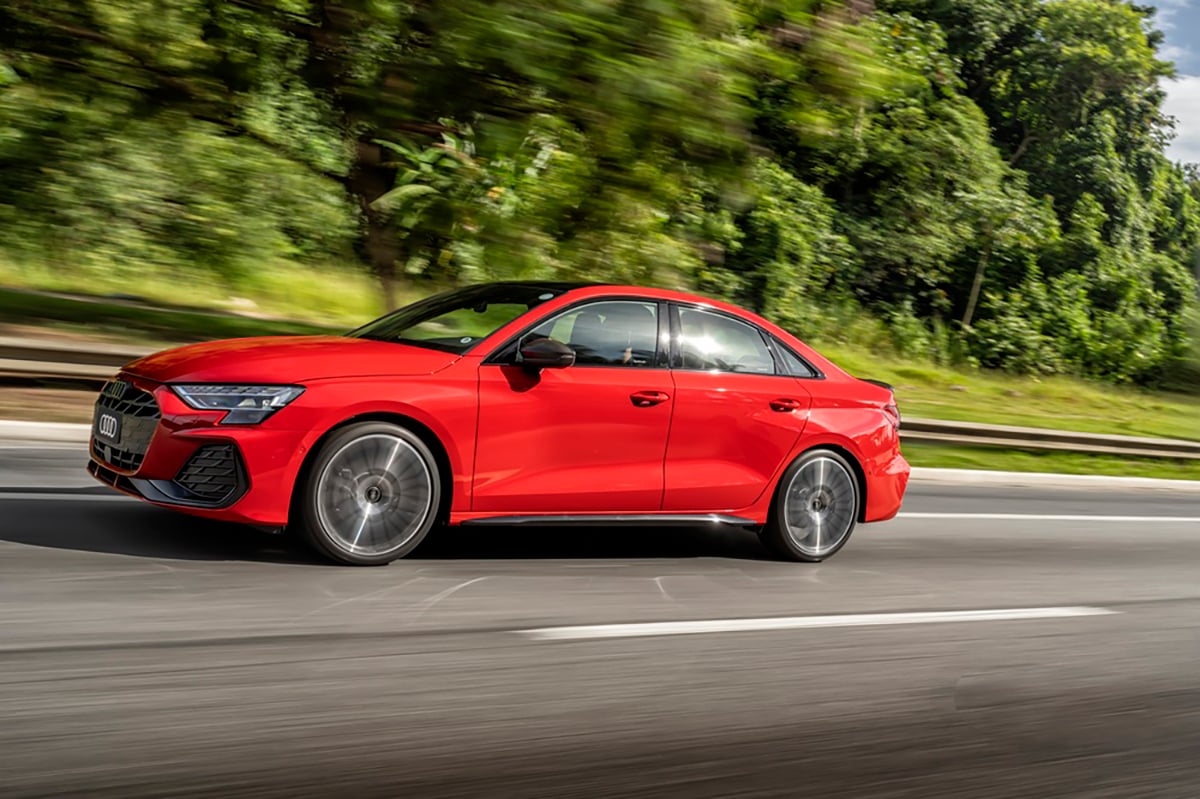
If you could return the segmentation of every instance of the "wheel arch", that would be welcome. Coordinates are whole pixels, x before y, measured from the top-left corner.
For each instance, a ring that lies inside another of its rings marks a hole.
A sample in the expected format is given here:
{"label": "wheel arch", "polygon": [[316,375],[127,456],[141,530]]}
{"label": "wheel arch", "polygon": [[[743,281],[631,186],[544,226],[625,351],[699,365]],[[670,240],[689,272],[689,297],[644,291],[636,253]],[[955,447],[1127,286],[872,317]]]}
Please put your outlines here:
{"label": "wheel arch", "polygon": [[437,515],[438,522],[444,522],[448,519],[453,494],[454,478],[452,466],[446,446],[432,429],[417,419],[395,411],[370,411],[347,417],[325,430],[306,452],[291,489],[289,508],[289,524],[302,489],[308,478],[312,465],[326,442],[339,431],[353,424],[368,422],[383,422],[397,425],[416,435],[431,450],[438,468],[441,493]]}

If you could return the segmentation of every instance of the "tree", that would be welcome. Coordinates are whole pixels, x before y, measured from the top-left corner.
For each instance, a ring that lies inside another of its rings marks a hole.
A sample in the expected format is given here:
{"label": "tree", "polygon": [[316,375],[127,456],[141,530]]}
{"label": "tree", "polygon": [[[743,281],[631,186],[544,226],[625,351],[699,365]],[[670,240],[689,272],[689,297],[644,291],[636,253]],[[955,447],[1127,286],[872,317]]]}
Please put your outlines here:
{"label": "tree", "polygon": [[[661,4],[650,10],[623,3],[597,7],[589,18],[568,12],[570,4],[477,3],[279,2],[248,0],[236,4],[195,2],[151,3],[17,1],[6,5],[1,21],[21,79],[50,93],[94,95],[129,107],[131,114],[148,117],[181,111],[288,158],[347,190],[362,214],[361,252],[385,282],[392,279],[398,251],[390,218],[375,202],[393,187],[397,169],[380,142],[453,133],[438,119],[465,119],[481,127],[491,156],[521,134],[533,114],[557,114],[584,133],[597,165],[596,182],[650,193],[658,174],[646,175],[638,153],[654,153],[660,174],[676,171],[681,149],[693,165],[737,162],[739,105],[723,77],[727,50],[721,43],[734,21],[721,5]],[[586,206],[578,209],[577,228],[597,224]],[[288,123],[298,117],[312,122],[291,136]]]}
{"label": "tree", "polygon": [[[995,220],[1020,220],[1025,211],[1039,207],[1020,189],[999,194],[981,190],[987,182],[970,181],[972,196],[1000,213],[986,212],[982,218],[983,237],[962,321],[972,325],[979,310],[1010,320],[987,334],[994,339],[1020,331],[1013,314],[1040,314],[1033,327],[1046,323],[1046,339],[1063,354],[1063,367],[1118,379],[1147,379],[1180,349],[1182,308],[1188,300],[1189,268],[1196,254],[1195,216],[1180,171],[1162,155],[1171,125],[1163,116],[1160,80],[1173,70],[1156,55],[1162,37],[1149,26],[1152,10],[1119,0],[1062,0],[998,3],[987,0],[888,0],[881,5],[890,11],[905,11],[945,29],[947,51],[955,57],[965,90],[986,113],[994,141],[1011,168],[1024,172],[1031,197],[1047,197],[1065,233],[1061,241],[1050,235],[1039,245],[1024,245],[1023,267],[1007,270],[989,301],[984,282],[994,255]],[[1057,323],[1055,305],[1016,299],[1035,295],[1026,270],[1036,264],[1038,281],[1060,286],[1058,307],[1074,309],[1071,323]],[[1122,352],[1116,343],[1089,331],[1108,330],[1129,347]],[[1024,220],[1010,227],[1016,233],[1029,226]]]}
{"label": "tree", "polygon": [[209,275],[233,285],[264,262],[356,258],[378,278],[389,307],[398,301],[401,280],[434,285],[510,277],[611,280],[694,288],[741,301],[803,331],[839,336],[837,320],[873,313],[910,354],[944,355],[957,334],[971,358],[1004,368],[1070,371],[1150,382],[1184,349],[1200,232],[1200,182],[1163,155],[1172,132],[1158,81],[1170,73],[1149,9],[1121,0],[878,0],[718,0],[125,0],[9,0],[0,9],[0,222],[12,235],[0,254],[54,261],[56,268],[131,275],[148,264],[175,276]]}

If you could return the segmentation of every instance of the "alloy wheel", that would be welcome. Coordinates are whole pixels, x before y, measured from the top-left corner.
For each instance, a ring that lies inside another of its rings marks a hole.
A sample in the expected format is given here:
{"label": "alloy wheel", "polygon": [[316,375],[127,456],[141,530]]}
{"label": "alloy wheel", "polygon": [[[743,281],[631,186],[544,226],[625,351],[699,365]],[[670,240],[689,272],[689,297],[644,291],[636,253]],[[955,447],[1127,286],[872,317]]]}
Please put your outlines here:
{"label": "alloy wheel", "polygon": [[793,475],[784,495],[782,518],[786,534],[797,549],[806,556],[816,559],[821,558],[837,549],[853,529],[857,513],[857,494],[855,478],[841,462],[830,457],[820,456],[806,461]]}
{"label": "alloy wheel", "polygon": [[319,522],[326,532],[330,544],[352,556],[374,558],[384,556],[401,549],[423,530],[436,502],[432,473],[426,460],[410,442],[398,435],[376,432],[352,439],[335,451],[325,464],[315,488],[315,504]]}

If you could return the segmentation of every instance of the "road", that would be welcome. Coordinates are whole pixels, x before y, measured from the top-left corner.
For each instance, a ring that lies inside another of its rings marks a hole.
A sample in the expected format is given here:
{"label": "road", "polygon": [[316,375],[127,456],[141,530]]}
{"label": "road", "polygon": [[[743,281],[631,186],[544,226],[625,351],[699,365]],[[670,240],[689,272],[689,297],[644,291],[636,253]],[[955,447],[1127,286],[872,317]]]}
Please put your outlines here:
{"label": "road", "polygon": [[[280,537],[183,518],[91,489],[74,450],[0,449],[0,796],[707,797],[1196,797],[1200,788],[1200,495],[914,486],[900,520],[861,528],[840,555],[818,567],[769,561],[752,535],[732,530],[445,531],[410,559],[377,570],[327,567]],[[692,634],[674,622],[740,620],[754,624],[791,618],[782,629]],[[903,614],[1036,608],[1046,618],[961,620]],[[653,623],[669,625],[598,630],[587,625]]]}

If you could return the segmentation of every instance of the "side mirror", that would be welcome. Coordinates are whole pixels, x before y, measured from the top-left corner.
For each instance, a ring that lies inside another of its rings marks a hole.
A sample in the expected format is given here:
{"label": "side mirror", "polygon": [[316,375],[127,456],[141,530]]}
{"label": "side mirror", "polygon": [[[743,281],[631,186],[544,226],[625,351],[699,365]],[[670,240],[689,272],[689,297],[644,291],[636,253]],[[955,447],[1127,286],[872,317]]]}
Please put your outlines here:
{"label": "side mirror", "polygon": [[540,337],[521,342],[516,357],[516,363],[530,370],[565,368],[571,366],[575,363],[575,352],[565,344],[549,337]]}

